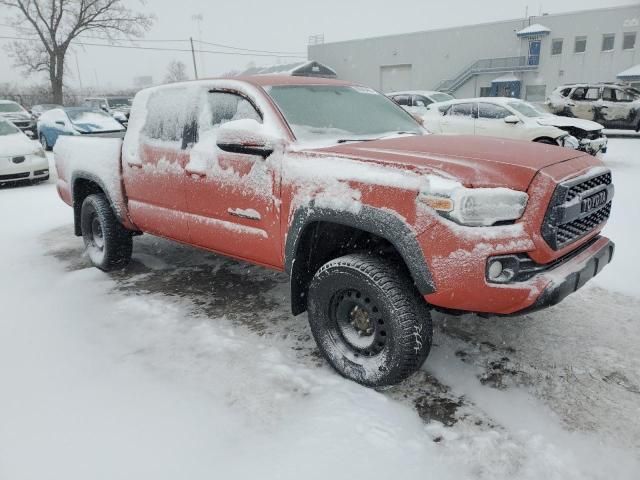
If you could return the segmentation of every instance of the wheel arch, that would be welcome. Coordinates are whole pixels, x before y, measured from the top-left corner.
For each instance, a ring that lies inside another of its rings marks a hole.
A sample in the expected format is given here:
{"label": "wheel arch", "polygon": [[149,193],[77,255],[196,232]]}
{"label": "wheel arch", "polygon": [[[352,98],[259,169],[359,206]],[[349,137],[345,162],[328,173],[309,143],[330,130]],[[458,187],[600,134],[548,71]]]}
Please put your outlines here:
{"label": "wheel arch", "polygon": [[[290,276],[292,314],[297,315],[304,312],[306,308],[308,286],[314,274],[320,266],[333,258],[367,248],[372,251],[380,250],[399,257],[421,295],[425,295],[436,291],[435,284],[414,230],[400,217],[392,212],[365,205],[358,213],[316,207],[312,206],[299,207],[293,216],[285,244],[285,270]],[[320,238],[330,241],[318,244]]]}
{"label": "wheel arch", "polygon": [[88,172],[79,171],[74,173],[71,180],[71,192],[72,204],[74,212],[74,232],[76,236],[82,236],[81,225],[81,213],[82,205],[87,196],[94,194],[103,194],[106,198],[111,208],[118,219],[122,222],[115,204],[111,198],[107,189],[102,180],[95,175]]}

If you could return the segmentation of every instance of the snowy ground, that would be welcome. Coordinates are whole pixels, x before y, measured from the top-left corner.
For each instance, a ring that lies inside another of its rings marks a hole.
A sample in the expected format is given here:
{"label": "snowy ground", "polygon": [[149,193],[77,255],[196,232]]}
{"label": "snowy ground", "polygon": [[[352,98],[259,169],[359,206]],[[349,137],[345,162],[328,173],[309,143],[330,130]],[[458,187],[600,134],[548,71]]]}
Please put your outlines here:
{"label": "snowy ground", "polygon": [[82,242],[72,235],[71,210],[58,199],[53,184],[0,189],[1,249],[0,297],[0,479],[110,479],[290,478],[307,479],[384,477],[456,479],[638,479],[640,464],[640,285],[635,276],[640,263],[637,244],[640,207],[635,196],[640,180],[639,139],[612,139],[605,160],[613,168],[617,190],[613,216],[606,231],[618,244],[614,263],[584,289],[548,311],[512,319],[436,317],[435,345],[422,371],[400,386],[378,392],[348,382],[331,371],[318,355],[304,317],[290,317],[285,276],[147,236],[135,239],[134,261],[126,271],[108,276],[91,267],[82,254]]}

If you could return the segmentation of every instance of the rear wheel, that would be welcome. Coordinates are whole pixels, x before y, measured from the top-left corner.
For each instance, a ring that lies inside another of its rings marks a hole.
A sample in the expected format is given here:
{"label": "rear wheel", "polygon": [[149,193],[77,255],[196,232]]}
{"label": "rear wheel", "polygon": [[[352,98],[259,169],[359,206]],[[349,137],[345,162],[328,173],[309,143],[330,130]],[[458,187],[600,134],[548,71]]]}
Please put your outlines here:
{"label": "rear wheel", "polygon": [[132,234],[121,225],[103,194],[94,194],[86,197],[82,205],[81,214],[81,229],[87,253],[93,264],[98,268],[104,271],[110,271],[123,268],[130,262],[132,251]]}
{"label": "rear wheel", "polygon": [[383,259],[362,254],[351,254],[331,261],[321,267],[312,280],[309,290],[309,320],[312,332],[322,354],[333,367],[342,375],[364,385],[375,387],[395,384],[407,378],[421,366],[430,351],[432,335],[430,311],[406,273],[394,263]]}

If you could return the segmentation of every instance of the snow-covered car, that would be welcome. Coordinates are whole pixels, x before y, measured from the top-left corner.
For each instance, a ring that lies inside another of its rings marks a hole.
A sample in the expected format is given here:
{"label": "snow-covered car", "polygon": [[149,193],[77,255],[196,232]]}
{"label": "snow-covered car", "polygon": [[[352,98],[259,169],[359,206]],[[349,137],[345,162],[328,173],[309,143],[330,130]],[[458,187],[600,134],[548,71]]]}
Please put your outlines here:
{"label": "snow-covered car", "polygon": [[601,152],[606,152],[607,138],[602,132],[604,126],[592,121],[558,116],[548,113],[542,108],[531,103],[518,99],[502,97],[486,97],[482,98],[461,99],[429,105],[428,114],[423,116],[425,126],[431,133],[478,135],[499,137],[537,142],[577,149],[594,155]]}
{"label": "snow-covered car", "polygon": [[619,84],[603,83],[605,84],[577,84],[560,86],[554,90],[546,100],[546,104],[553,113],[564,116],[592,120],[602,124],[605,128],[620,129],[632,129],[640,132],[640,91],[627,85]]}
{"label": "snow-covered car", "polygon": [[102,110],[110,115],[125,127],[127,127],[132,103],[132,98],[128,97],[94,97],[92,98],[86,98],[84,102],[85,107]]}
{"label": "snow-covered car", "polygon": [[30,181],[34,182],[39,181],[46,181],[49,177],[49,165],[44,151],[37,143],[30,139],[18,128],[11,122],[0,118],[0,183]]}
{"label": "snow-covered car", "polygon": [[31,136],[35,137],[36,131],[36,123],[32,116],[26,109],[16,102],[9,100],[0,100],[0,118],[8,120],[21,130]]}
{"label": "snow-covered car", "polygon": [[456,98],[449,94],[437,91],[417,90],[411,91],[402,91],[387,93],[386,95],[412,114],[419,115],[421,116],[427,113],[427,108],[430,104],[453,100]]}
{"label": "snow-covered car", "polygon": [[35,119],[37,120],[44,112],[51,110],[55,108],[63,108],[62,105],[54,104],[39,104],[31,107],[30,112],[34,118]]}
{"label": "snow-covered car", "polygon": [[53,109],[46,112],[41,115],[37,123],[38,138],[42,146],[45,150],[49,150],[53,148],[59,136],[64,135],[86,135],[116,137],[123,138],[125,127],[108,114],[102,111],[81,107],[66,107]]}

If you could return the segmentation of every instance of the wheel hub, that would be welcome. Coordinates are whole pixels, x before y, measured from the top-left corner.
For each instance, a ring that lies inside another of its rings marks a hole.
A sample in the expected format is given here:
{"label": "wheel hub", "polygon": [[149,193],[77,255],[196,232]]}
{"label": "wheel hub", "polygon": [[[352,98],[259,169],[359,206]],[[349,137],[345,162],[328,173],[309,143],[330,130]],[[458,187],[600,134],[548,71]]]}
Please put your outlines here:
{"label": "wheel hub", "polygon": [[335,294],[332,302],[331,315],[340,337],[355,356],[374,356],[382,351],[386,343],[386,330],[384,320],[373,298],[364,293],[354,289],[349,289]]}
{"label": "wheel hub", "polygon": [[95,246],[100,249],[104,249],[104,238],[103,234],[102,227],[97,216],[93,217],[91,225],[92,233],[92,239]]}

